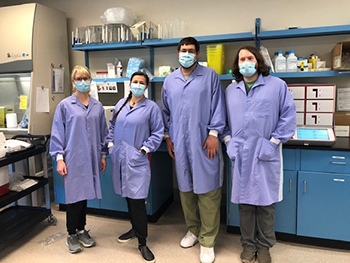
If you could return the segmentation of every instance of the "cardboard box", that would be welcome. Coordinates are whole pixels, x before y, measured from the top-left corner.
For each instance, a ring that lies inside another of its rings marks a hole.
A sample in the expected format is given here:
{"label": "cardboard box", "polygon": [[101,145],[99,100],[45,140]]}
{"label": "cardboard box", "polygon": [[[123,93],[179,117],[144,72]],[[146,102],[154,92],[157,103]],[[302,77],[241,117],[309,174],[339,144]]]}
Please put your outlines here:
{"label": "cardboard box", "polygon": [[347,112],[345,111],[350,111],[350,88],[348,87],[346,88],[337,88],[337,111],[342,111]]}
{"label": "cardboard box", "polygon": [[335,128],[336,136],[341,137],[349,137],[350,123],[350,112],[335,112]]}
{"label": "cardboard box", "polygon": [[337,43],[332,50],[332,66],[333,70],[349,70],[350,68],[350,59],[349,61],[345,61],[344,56],[345,53],[348,52],[350,53],[350,42],[339,42],[341,43]]}

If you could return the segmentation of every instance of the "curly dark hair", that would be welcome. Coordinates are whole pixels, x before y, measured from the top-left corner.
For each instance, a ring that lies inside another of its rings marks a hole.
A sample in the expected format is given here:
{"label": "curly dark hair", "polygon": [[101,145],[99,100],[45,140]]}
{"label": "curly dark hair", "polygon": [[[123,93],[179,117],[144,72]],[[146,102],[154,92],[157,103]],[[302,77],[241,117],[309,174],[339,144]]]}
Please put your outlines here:
{"label": "curly dark hair", "polygon": [[239,71],[239,54],[242,49],[246,50],[250,52],[254,55],[256,59],[258,64],[257,71],[258,74],[262,74],[264,76],[268,76],[270,72],[270,70],[266,64],[265,63],[263,58],[258,49],[253,46],[251,46],[247,45],[249,46],[244,46],[240,48],[236,55],[233,65],[233,74],[235,78],[236,81],[239,82],[243,80],[243,76]]}

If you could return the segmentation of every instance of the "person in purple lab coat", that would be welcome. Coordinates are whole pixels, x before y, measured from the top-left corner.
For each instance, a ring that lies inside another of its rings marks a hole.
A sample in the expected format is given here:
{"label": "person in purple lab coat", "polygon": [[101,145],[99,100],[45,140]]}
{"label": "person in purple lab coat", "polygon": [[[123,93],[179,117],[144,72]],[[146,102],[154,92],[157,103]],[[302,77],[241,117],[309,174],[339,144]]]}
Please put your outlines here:
{"label": "person in purple lab coat", "polygon": [[66,219],[68,235],[66,243],[71,253],[75,253],[82,250],[81,244],[85,247],[91,247],[95,245],[95,241],[85,229],[86,221],[87,199],[102,199],[100,183],[100,171],[104,171],[106,167],[106,156],[107,150],[105,146],[105,138],[108,131],[103,107],[100,102],[89,96],[90,84],[92,79],[89,69],[83,66],[75,66],[71,75],[71,80],[73,87],[73,95],[62,100],[57,106],[54,117],[52,127],[50,143],[50,155],[57,160],[57,172],[64,177],[65,196],[67,205],[67,215]]}
{"label": "person in purple lab coat", "polygon": [[163,139],[164,133],[164,126],[161,111],[158,105],[144,96],[144,92],[147,88],[149,83],[149,78],[144,72],[135,72],[131,77],[130,83],[131,91],[128,97],[120,100],[116,105],[110,123],[109,133],[106,139],[112,164],[112,173],[115,192],[126,198],[131,219],[132,229],[119,237],[118,240],[121,244],[137,236],[139,244],[138,248],[143,258],[147,262],[154,262],[155,258],[153,254],[146,244],[147,232],[147,215],[145,205],[145,199],[148,195],[151,177],[149,158],[148,154],[156,151],[159,147]]}
{"label": "person in purple lab coat", "polygon": [[269,75],[269,69],[265,64],[262,56],[256,48],[251,46],[244,46],[238,52],[233,63],[233,73],[236,79],[234,83],[230,84],[225,92],[225,96],[229,131],[230,135],[225,137],[227,153],[232,163],[232,191],[231,202],[239,204],[241,239],[243,250],[241,257],[242,263],[255,262],[256,256],[260,263],[271,263],[271,257],[268,249],[276,243],[274,228],[275,220],[275,203],[282,200],[283,173],[282,158],[282,144],[290,139],[294,134],[296,126],[296,109],[292,96],[283,80]]}
{"label": "person in purple lab coat", "polygon": [[186,248],[193,247],[198,241],[200,245],[200,262],[205,263],[212,263],[215,259],[214,247],[220,224],[221,187],[223,182],[223,161],[221,148],[218,137],[224,130],[226,117],[224,94],[218,75],[213,69],[199,65],[197,61],[200,53],[200,47],[198,41],[192,37],[186,37],[180,41],[177,48],[179,62],[181,67],[169,75],[164,82],[162,92],[163,116],[165,124],[166,140],[169,155],[175,160],[176,171],[181,202],[188,231],[180,243],[181,247]]}

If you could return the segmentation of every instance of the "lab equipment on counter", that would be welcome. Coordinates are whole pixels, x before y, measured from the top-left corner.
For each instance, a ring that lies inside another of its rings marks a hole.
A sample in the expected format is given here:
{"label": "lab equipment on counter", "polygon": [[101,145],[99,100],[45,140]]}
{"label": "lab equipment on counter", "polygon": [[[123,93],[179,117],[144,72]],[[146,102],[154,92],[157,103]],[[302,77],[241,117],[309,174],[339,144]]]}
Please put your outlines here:
{"label": "lab equipment on counter", "polygon": [[285,144],[292,145],[317,146],[332,146],[337,141],[334,131],[332,127],[325,127],[317,126],[319,127],[311,126],[300,126],[302,127],[297,127],[294,136]]}
{"label": "lab equipment on counter", "polygon": [[[17,120],[22,120],[28,108],[28,128],[1,128],[0,130],[10,137],[17,134],[47,135],[51,133],[51,126],[53,117],[57,104],[64,98],[70,94],[70,89],[67,41],[67,35],[66,16],[63,12],[35,3],[14,5],[0,8],[0,23],[1,33],[0,50],[5,52],[3,56],[0,56],[0,105],[9,109],[13,109],[12,113],[17,114]],[[63,89],[55,89],[56,83],[62,84]],[[11,127],[17,127],[17,121],[11,123]],[[45,112],[41,111],[39,106],[45,106]],[[61,74],[60,77],[52,72],[57,72]]]}

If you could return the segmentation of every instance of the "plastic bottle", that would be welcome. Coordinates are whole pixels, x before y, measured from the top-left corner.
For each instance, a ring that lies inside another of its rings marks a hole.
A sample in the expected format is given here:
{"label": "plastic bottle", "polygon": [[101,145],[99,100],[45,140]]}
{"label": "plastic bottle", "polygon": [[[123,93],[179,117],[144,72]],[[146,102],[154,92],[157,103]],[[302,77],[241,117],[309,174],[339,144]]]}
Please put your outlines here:
{"label": "plastic bottle", "polygon": [[290,51],[286,51],[285,54],[285,58],[287,59],[290,54]]}
{"label": "plastic bottle", "polygon": [[298,60],[296,56],[295,55],[295,51],[293,50],[291,50],[289,55],[286,61],[287,61],[287,72],[297,72],[297,62]]}
{"label": "plastic bottle", "polygon": [[123,67],[121,63],[121,61],[119,61],[117,67],[116,66],[117,70],[117,78],[122,78],[123,76]]}
{"label": "plastic bottle", "polygon": [[280,50],[278,55],[275,61],[275,71],[278,72],[285,72],[286,70],[286,59],[283,55],[283,54],[282,50]]}
{"label": "plastic bottle", "polygon": [[278,55],[278,52],[276,52],[275,51],[274,56],[272,59],[272,63],[275,67],[275,61]]}

